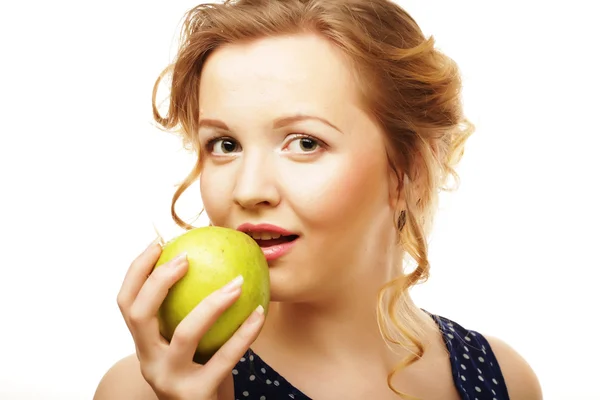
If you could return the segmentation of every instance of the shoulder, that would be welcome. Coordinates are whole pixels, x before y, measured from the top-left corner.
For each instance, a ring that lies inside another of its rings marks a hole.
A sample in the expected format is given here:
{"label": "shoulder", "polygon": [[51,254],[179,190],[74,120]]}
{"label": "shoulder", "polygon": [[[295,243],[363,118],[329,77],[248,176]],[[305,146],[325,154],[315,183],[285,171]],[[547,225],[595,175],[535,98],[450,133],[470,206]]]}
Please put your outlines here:
{"label": "shoulder", "polygon": [[500,366],[508,391],[511,400],[540,400],[543,398],[540,383],[533,369],[519,353],[505,342],[496,337],[488,335],[483,335],[488,342]]}
{"label": "shoulder", "polygon": [[157,400],[155,393],[144,379],[141,373],[138,360],[135,353],[120,360],[113,365],[102,378],[98,386],[94,395],[94,400],[117,400],[121,399],[134,400]]}
{"label": "shoulder", "polygon": [[[519,353],[505,342],[496,337],[466,328],[454,321],[442,316],[430,314],[437,323],[444,338],[451,358],[457,384],[463,391],[470,392],[474,397],[480,395],[484,391],[488,392],[496,398],[516,400],[539,400],[543,398],[540,384],[536,375],[531,367]],[[491,380],[492,384],[487,381]]]}

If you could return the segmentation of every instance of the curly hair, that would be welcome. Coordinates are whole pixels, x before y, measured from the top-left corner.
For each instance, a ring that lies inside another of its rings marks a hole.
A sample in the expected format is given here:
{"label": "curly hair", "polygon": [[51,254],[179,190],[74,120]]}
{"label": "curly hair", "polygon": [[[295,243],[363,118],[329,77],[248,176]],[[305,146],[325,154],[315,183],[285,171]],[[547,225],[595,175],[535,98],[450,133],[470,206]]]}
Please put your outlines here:
{"label": "curly hair", "polygon": [[[172,198],[171,213],[175,223],[186,229],[193,228],[176,214],[175,205],[179,197],[201,174],[200,152],[197,135],[199,116],[199,82],[204,63],[212,51],[225,44],[281,35],[313,33],[329,41],[347,55],[357,76],[363,107],[385,134],[388,161],[398,180],[401,209],[397,215],[398,239],[402,250],[413,260],[416,267],[409,273],[404,265],[396,278],[384,285],[379,294],[377,312],[380,330],[387,343],[409,349],[411,354],[388,374],[388,386],[398,395],[405,396],[391,384],[393,375],[422,357],[425,352],[416,310],[409,306],[408,289],[428,279],[429,271],[427,238],[430,231],[440,191],[450,189],[447,181],[459,182],[455,167],[462,156],[465,143],[474,130],[472,125],[464,116],[460,97],[462,85],[457,65],[453,60],[436,49],[432,37],[426,38],[413,18],[392,0],[226,0],[221,4],[201,4],[188,11],[184,17],[178,51],[174,61],[160,75],[155,83],[152,97],[154,119],[164,130],[173,130],[180,134],[186,147],[194,149],[198,156],[194,168],[176,190]],[[171,76],[168,110],[165,116],[160,115],[156,101],[159,84],[167,75]]]}

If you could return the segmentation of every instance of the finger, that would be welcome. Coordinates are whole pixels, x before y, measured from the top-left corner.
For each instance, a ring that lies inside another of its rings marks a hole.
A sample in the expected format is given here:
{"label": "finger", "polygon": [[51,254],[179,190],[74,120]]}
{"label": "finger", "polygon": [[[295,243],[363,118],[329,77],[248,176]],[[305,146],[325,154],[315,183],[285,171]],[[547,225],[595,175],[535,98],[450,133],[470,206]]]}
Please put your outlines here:
{"label": "finger", "polygon": [[207,363],[201,371],[205,374],[207,381],[211,382],[215,385],[219,385],[229,374],[230,376],[232,370],[259,335],[265,319],[263,306],[259,306],[249,317],[236,332],[229,341],[224,344]]}
{"label": "finger", "polygon": [[198,344],[202,337],[216,321],[220,315],[238,299],[241,293],[241,286],[243,282],[242,276],[239,276],[220,289],[213,292],[204,299],[181,321],[175,330],[169,346],[169,358],[172,365],[180,365],[185,362],[192,360]]}
{"label": "finger", "polygon": [[169,290],[176,282],[184,276],[187,271],[188,263],[185,253],[155,269],[146,280],[138,294],[128,313],[126,313],[126,320],[129,322],[130,330],[141,352],[148,352],[164,342],[160,334],[157,313]]}
{"label": "finger", "polygon": [[155,240],[132,262],[125,276],[117,298],[118,305],[122,313],[124,309],[128,309],[134,301],[152,269],[158,260],[161,253],[162,249],[157,240]]}

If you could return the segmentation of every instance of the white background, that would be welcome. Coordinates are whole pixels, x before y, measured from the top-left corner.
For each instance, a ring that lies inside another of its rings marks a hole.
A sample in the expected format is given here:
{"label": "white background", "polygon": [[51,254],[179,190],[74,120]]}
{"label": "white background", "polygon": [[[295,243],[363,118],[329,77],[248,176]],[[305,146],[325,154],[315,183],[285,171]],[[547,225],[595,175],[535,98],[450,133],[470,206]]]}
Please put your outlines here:
{"label": "white background", "polygon": [[[169,204],[175,183],[187,173],[193,158],[181,150],[178,139],[153,127],[151,119],[151,92],[155,77],[172,58],[179,20],[195,1],[38,1],[3,3],[0,7],[0,247],[0,399],[90,399],[102,375],[114,362],[133,351],[132,341],[116,306],[116,296],[128,264],[154,238],[153,222],[168,236],[176,233],[169,220]],[[547,399],[600,399],[598,330],[598,212],[600,69],[596,2],[506,1],[493,3],[480,1],[402,0],[402,4],[461,67],[465,81],[464,100],[466,111],[479,129],[469,142],[461,168],[462,185],[457,193],[445,196],[431,243],[432,279],[413,292],[420,306],[477,330],[503,338],[525,356],[538,374]],[[189,212],[200,211],[196,190],[186,198]]]}

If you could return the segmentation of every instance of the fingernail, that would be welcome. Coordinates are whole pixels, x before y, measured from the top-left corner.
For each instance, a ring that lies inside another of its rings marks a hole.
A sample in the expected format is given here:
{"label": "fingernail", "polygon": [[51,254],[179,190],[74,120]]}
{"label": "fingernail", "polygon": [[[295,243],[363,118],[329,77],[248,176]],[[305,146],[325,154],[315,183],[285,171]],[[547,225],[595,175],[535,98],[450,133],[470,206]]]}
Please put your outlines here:
{"label": "fingernail", "polygon": [[249,324],[253,324],[259,321],[262,316],[264,313],[264,309],[262,305],[259,305],[252,313],[248,319],[247,322]]}
{"label": "fingernail", "polygon": [[243,283],[244,280],[242,275],[239,275],[223,287],[221,290],[224,293],[230,293],[235,291],[241,287]]}
{"label": "fingernail", "polygon": [[161,241],[160,237],[158,237],[152,241],[148,246],[147,249],[149,249],[153,247],[159,243],[161,242]]}
{"label": "fingernail", "polygon": [[175,267],[184,264],[186,261],[187,263],[187,252],[183,252],[185,253],[182,253],[176,257],[171,261],[171,265]]}

